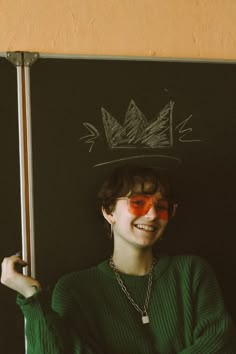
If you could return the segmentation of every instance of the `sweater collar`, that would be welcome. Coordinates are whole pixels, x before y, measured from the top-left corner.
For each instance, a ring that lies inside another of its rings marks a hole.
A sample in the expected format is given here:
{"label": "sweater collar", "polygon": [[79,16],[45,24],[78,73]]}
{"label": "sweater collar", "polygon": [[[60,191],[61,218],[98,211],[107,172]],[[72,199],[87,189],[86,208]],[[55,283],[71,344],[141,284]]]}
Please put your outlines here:
{"label": "sweater collar", "polygon": [[[153,279],[159,279],[168,267],[170,262],[170,257],[165,255],[160,255],[162,256],[158,256],[158,260],[157,263],[154,268],[153,275]],[[140,285],[148,279],[148,274],[139,276],[140,275],[129,275],[124,273],[120,273],[123,280],[125,282],[130,285]],[[110,267],[109,264],[109,260],[106,260],[99,264],[98,263],[97,269],[104,275],[113,279],[116,279],[113,271]]]}

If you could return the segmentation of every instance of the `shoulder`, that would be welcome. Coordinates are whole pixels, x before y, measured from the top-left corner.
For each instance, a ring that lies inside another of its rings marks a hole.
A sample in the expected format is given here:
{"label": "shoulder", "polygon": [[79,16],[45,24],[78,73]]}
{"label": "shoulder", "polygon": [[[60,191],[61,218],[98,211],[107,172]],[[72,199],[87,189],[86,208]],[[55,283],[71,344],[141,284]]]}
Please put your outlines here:
{"label": "shoulder", "polygon": [[96,268],[92,267],[84,270],[76,271],[67,274],[62,276],[55,285],[52,296],[52,306],[55,311],[61,314],[66,313],[73,305],[78,297],[78,293],[79,294],[85,293],[88,288],[91,288],[92,280],[94,278],[93,274],[96,272]]}
{"label": "shoulder", "polygon": [[54,292],[57,292],[70,291],[79,287],[82,283],[85,287],[87,283],[89,283],[96,275],[96,267],[92,267],[87,269],[71,272],[67,274],[66,274],[59,278],[54,289]]}
{"label": "shoulder", "polygon": [[187,254],[183,254],[185,255],[178,255],[170,257],[170,265],[173,267],[187,269],[197,270],[203,269],[207,269],[211,268],[210,264],[203,258],[199,256],[195,255]]}
{"label": "shoulder", "polygon": [[215,290],[217,293],[219,290],[219,284],[217,279],[216,274],[212,266],[203,258],[198,256],[192,255],[179,255],[181,256],[176,256],[172,258],[171,265],[176,271],[182,281],[188,280],[192,285],[193,289],[197,291],[199,288],[203,289],[203,288]]}
{"label": "shoulder", "polygon": [[167,267],[168,272],[173,274],[177,278],[190,278],[194,281],[197,281],[198,279],[209,278],[215,279],[215,273],[211,265],[203,258],[196,255],[186,254],[184,255],[168,256],[168,269]]}

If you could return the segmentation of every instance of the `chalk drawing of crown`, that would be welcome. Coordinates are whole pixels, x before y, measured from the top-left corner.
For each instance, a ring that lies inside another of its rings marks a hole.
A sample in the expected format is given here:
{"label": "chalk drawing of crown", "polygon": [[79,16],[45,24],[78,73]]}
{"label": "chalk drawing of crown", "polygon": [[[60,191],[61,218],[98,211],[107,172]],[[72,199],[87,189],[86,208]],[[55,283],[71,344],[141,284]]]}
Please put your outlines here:
{"label": "chalk drawing of crown", "polygon": [[174,103],[172,100],[166,105],[164,107],[153,120],[149,123],[145,116],[132,99],[126,112],[123,125],[122,125],[106,110],[102,106],[102,118],[106,137],[109,147],[113,149],[116,148],[165,148],[173,146],[173,132],[172,119]]}

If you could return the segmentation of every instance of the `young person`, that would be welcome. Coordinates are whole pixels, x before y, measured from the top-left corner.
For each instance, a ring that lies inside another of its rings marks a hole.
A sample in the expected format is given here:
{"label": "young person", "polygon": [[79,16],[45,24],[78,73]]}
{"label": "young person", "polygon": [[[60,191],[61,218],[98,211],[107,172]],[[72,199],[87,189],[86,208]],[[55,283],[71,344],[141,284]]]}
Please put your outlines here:
{"label": "young person", "polygon": [[2,283],[18,292],[17,302],[21,308],[26,319],[26,333],[28,345],[28,354],[76,354],[80,353],[107,354],[150,354],[159,353],[166,354],[179,353],[184,354],[199,353],[236,353],[235,328],[225,308],[220,290],[214,274],[209,265],[198,256],[154,256],[153,247],[162,235],[171,218],[175,216],[177,206],[168,183],[160,177],[155,169],[129,166],[116,169],[104,184],[98,194],[102,213],[109,227],[114,244],[113,252],[110,258],[97,266],[89,269],[71,273],[61,278],[55,288],[50,302],[47,293],[42,290],[39,282],[16,271],[16,265],[25,266],[25,262],[18,255],[5,258],[2,264]]}

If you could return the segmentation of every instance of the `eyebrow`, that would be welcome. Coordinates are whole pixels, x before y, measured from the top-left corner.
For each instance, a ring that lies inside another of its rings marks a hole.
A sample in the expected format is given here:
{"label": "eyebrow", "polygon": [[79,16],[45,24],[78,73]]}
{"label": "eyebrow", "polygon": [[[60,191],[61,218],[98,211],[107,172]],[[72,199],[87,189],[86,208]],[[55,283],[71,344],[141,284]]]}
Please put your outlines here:
{"label": "eyebrow", "polygon": [[[125,196],[128,198],[135,196],[140,196],[138,195],[143,196],[141,195],[146,196],[153,196],[153,194],[151,193],[135,193],[133,194]],[[159,199],[157,200],[164,201],[168,201],[168,198],[163,196]]]}

